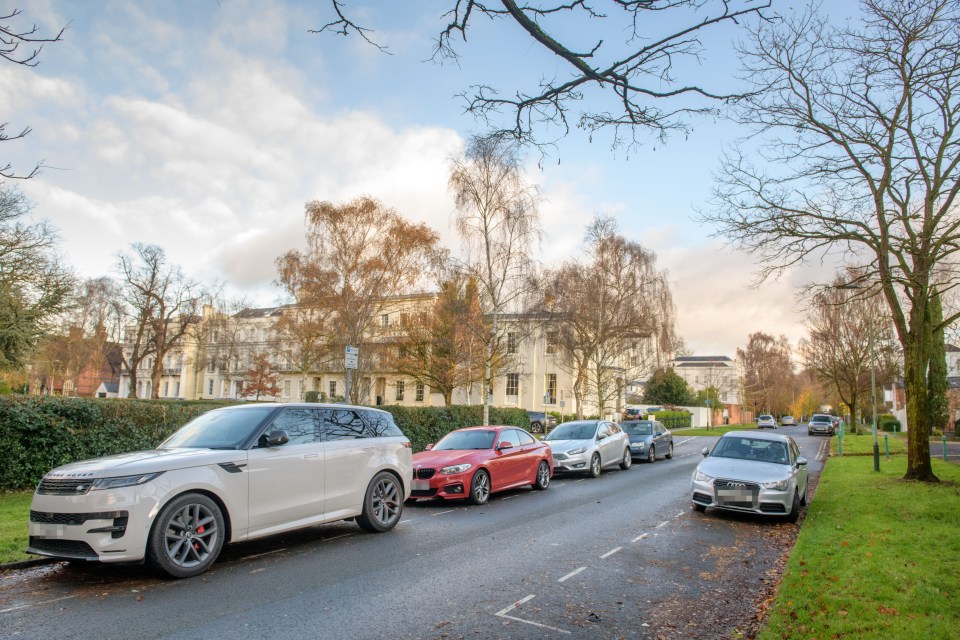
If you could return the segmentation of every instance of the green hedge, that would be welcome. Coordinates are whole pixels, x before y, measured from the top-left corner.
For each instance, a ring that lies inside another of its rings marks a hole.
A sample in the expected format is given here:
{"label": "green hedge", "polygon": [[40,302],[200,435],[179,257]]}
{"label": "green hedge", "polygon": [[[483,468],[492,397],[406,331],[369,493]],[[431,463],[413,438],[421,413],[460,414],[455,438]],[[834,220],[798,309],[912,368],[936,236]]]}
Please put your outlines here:
{"label": "green hedge", "polygon": [[686,411],[661,411],[654,414],[657,421],[661,422],[668,430],[687,428],[691,427],[692,423],[692,415]]}
{"label": "green hedge", "polygon": [[0,490],[14,490],[35,486],[46,472],[55,467],[75,461],[154,447],[175,430],[194,417],[212,408],[233,403],[150,401],[142,400],[92,399],[10,395],[0,397]]}
{"label": "green hedge", "polygon": [[[412,407],[393,405],[377,407],[391,413],[396,423],[412,443],[414,452],[423,451],[427,444],[435,443],[450,431],[467,426],[482,425],[483,405],[454,405],[450,407]],[[529,429],[530,420],[526,410],[515,408],[502,408],[492,407],[490,413],[490,423],[494,425],[510,425]]]}
{"label": "green hedge", "polygon": [[[79,460],[152,448],[189,420],[213,408],[235,404],[230,401],[170,401],[111,399],[93,399],[6,395],[0,398],[0,490],[14,490],[34,487],[46,472],[55,467]],[[483,406],[473,405],[447,407],[412,407],[390,406],[382,407],[393,414],[398,425],[410,439],[416,452],[454,429],[481,424]],[[490,423],[529,427],[529,419],[525,410],[492,408]]]}

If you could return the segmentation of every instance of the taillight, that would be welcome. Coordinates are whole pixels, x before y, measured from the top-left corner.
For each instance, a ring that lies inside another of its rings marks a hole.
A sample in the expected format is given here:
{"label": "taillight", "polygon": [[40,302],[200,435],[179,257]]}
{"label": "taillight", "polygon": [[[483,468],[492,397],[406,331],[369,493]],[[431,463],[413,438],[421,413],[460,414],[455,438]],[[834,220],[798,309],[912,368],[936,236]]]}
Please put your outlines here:
{"label": "taillight", "polygon": [[408,448],[412,448],[412,445],[410,441],[405,441],[403,444],[404,447],[410,449]]}

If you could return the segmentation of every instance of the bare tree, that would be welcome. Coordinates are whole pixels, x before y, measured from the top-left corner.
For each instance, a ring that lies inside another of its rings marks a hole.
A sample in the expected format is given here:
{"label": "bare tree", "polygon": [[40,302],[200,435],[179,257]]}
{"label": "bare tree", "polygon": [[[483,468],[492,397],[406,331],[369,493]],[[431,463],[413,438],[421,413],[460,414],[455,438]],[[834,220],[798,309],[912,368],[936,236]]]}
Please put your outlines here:
{"label": "bare tree", "polygon": [[757,411],[780,415],[786,414],[793,399],[794,375],[790,344],[785,335],[777,339],[770,335],[762,332],[755,332],[748,337],[747,345],[743,349],[737,348],[737,356],[743,368],[744,401],[745,405]]}
{"label": "bare tree", "polygon": [[535,269],[531,255],[541,236],[538,208],[539,192],[523,178],[518,147],[504,137],[475,137],[463,155],[452,160],[449,186],[454,195],[457,208],[454,221],[464,252],[464,258],[459,261],[459,269],[478,284],[481,306],[490,319],[489,333],[486,337],[485,369],[483,390],[484,404],[483,422],[488,425],[496,346],[502,338],[505,326],[501,323],[501,316],[511,310],[517,310],[529,290],[529,277]]}
{"label": "bare tree", "polygon": [[[860,410],[864,403],[863,398],[870,400],[871,364],[875,364],[879,370],[877,378],[881,383],[893,375],[895,342],[886,306],[880,298],[866,299],[854,299],[850,291],[838,288],[851,278],[851,274],[836,278],[833,288],[823,290],[814,296],[805,324],[809,332],[809,338],[800,341],[799,350],[806,368],[822,382],[835,389],[840,399],[850,410],[855,429],[858,429]],[[879,354],[876,364],[872,362],[871,339],[874,343],[874,352]]]}
{"label": "bare tree", "polygon": [[[864,0],[861,24],[832,25],[814,10],[754,29],[751,44],[741,54],[757,92],[741,103],[737,118],[764,135],[751,138],[750,145],[768,141],[762,163],[755,166],[744,149],[734,149],[724,160],[716,210],[703,216],[705,221],[719,224],[720,233],[759,256],[764,277],[832,249],[843,253],[851,265],[863,268],[863,297],[882,296],[887,303],[904,355],[908,424],[927,425],[928,399],[925,380],[930,356],[926,310],[933,284],[943,293],[959,284],[956,254],[960,241],[960,101],[960,4],[952,0]],[[907,478],[936,482],[930,463],[929,441],[922,428],[910,430]],[[959,317],[954,313],[939,324],[949,325]]]}
{"label": "bare tree", "polygon": [[203,384],[202,372],[208,368],[220,371],[222,379],[228,390],[236,377],[240,377],[251,356],[249,343],[242,337],[245,326],[244,320],[250,302],[244,297],[225,297],[219,288],[208,292],[205,298],[200,322],[195,325],[191,332],[191,339],[195,341],[196,349],[191,361],[185,364],[192,365],[197,386]]}
{"label": "bare tree", "polygon": [[177,346],[190,328],[200,322],[199,307],[203,298],[203,291],[199,284],[187,278],[178,266],[168,265],[164,251],[159,246],[137,243],[132,246],[135,254],[119,256],[119,267],[122,275],[121,296],[127,317],[124,356],[124,366],[129,370],[131,381],[128,397],[136,397],[139,367],[150,357],[151,398],[159,398],[159,380],[163,374],[165,357]]}
{"label": "bare tree", "polygon": [[320,350],[315,352],[333,356],[344,370],[344,348],[349,345],[360,349],[357,383],[351,389],[351,401],[358,402],[370,392],[363,383],[369,373],[380,366],[380,345],[372,340],[374,324],[391,303],[391,297],[413,291],[436,260],[438,237],[427,225],[411,223],[396,211],[369,197],[362,197],[344,204],[314,201],[306,204],[307,251],[290,251],[277,259],[279,279],[307,314],[303,319],[319,323],[316,328]]}
{"label": "bare tree", "polygon": [[[715,113],[718,104],[737,96],[690,83],[676,74],[684,61],[697,60],[705,53],[700,38],[723,24],[739,22],[750,16],[761,16],[771,3],[742,0],[588,0],[524,3],[507,0],[491,3],[468,0],[452,0],[442,18],[447,24],[435,41],[434,61],[457,61],[458,48],[478,19],[485,18],[509,32],[519,27],[534,44],[557,57],[558,69],[534,74],[541,78],[538,86],[508,90],[476,84],[462,94],[468,110],[499,132],[530,143],[556,131],[567,134],[572,123],[591,134],[604,128],[614,131],[614,145],[638,143],[638,133],[652,133],[664,139],[670,131],[687,131],[689,116]],[[385,51],[386,47],[374,42],[371,30],[348,17],[343,0],[331,0],[335,18],[315,31],[347,35],[353,32]]]}
{"label": "bare tree", "polygon": [[240,396],[245,397],[253,396],[258,402],[262,396],[275,397],[282,393],[276,368],[271,362],[268,354],[262,353],[254,356],[250,368],[244,373]]}
{"label": "bare tree", "polygon": [[39,339],[51,329],[67,306],[74,282],[71,272],[63,265],[57,252],[58,238],[56,230],[45,221],[31,222],[28,218],[32,206],[20,191],[0,182],[0,370],[9,371],[22,368],[29,358]]}
{"label": "bare tree", "polygon": [[[27,26],[17,26],[22,12],[18,9],[12,9],[0,15],[0,58],[16,65],[32,67],[39,63],[39,56],[44,44],[60,41],[66,28],[62,28],[55,37],[44,37],[40,35],[36,25]],[[6,132],[7,122],[0,122],[0,143],[25,138],[31,131],[30,127],[25,127],[16,133],[10,134]],[[10,163],[0,165],[0,177],[9,178],[31,178],[38,172],[42,163],[37,165],[25,176],[16,175]]]}
{"label": "bare tree", "polygon": [[650,375],[657,366],[657,359],[646,344],[665,345],[672,342],[675,312],[665,274],[656,268],[656,254],[620,235],[615,222],[611,217],[597,216],[587,230],[585,260],[571,260],[558,269],[544,275],[543,309],[557,335],[558,365],[571,375],[578,416],[582,418],[587,395],[592,393],[601,414],[611,402],[617,403],[626,382]]}

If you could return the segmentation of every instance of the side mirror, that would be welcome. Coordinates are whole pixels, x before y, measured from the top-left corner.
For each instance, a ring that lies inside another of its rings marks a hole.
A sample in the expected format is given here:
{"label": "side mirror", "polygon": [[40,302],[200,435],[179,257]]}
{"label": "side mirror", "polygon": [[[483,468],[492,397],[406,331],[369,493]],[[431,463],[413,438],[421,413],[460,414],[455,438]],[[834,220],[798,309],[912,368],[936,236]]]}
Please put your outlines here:
{"label": "side mirror", "polygon": [[433,443],[429,443],[431,444],[427,444],[425,448],[426,451],[430,451],[433,449],[434,445]]}
{"label": "side mirror", "polygon": [[796,464],[799,466],[804,466],[808,464],[808,460],[806,458],[802,457],[798,457],[796,460]]}
{"label": "side mirror", "polygon": [[286,431],[278,429],[270,431],[266,436],[265,441],[267,446],[272,447],[280,446],[287,443],[289,441],[289,437]]}
{"label": "side mirror", "polygon": [[498,450],[503,450],[508,449],[513,447],[512,443],[508,442],[501,442],[498,446]]}
{"label": "side mirror", "polygon": [[709,449],[705,447],[706,448],[703,448],[701,452],[704,457],[707,457],[709,454]]}

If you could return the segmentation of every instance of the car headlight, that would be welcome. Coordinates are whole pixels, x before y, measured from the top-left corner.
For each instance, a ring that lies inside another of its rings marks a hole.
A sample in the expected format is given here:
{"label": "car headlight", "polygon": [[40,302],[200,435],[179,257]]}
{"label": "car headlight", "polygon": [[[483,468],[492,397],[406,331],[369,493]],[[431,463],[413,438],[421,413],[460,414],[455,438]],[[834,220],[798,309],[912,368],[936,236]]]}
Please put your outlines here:
{"label": "car headlight", "polygon": [[145,474],[103,478],[93,480],[91,484],[91,490],[100,490],[111,489],[141,485],[151,481],[162,474],[164,472],[157,472]]}
{"label": "car headlight", "polygon": [[789,481],[786,479],[778,481],[762,483],[764,488],[783,491],[787,489]]}
{"label": "car headlight", "polygon": [[581,447],[574,449],[567,452],[568,455],[576,455],[581,454],[586,452],[586,447]]}
{"label": "car headlight", "polygon": [[695,481],[700,482],[712,482],[714,478],[708,475],[697,469],[694,476]]}
{"label": "car headlight", "polygon": [[637,443],[631,443],[631,447],[634,448],[644,449],[645,443],[643,442],[639,442]]}
{"label": "car headlight", "polygon": [[441,468],[440,472],[444,474],[452,474],[461,473],[471,468],[473,466],[467,462],[463,464],[453,465]]}

